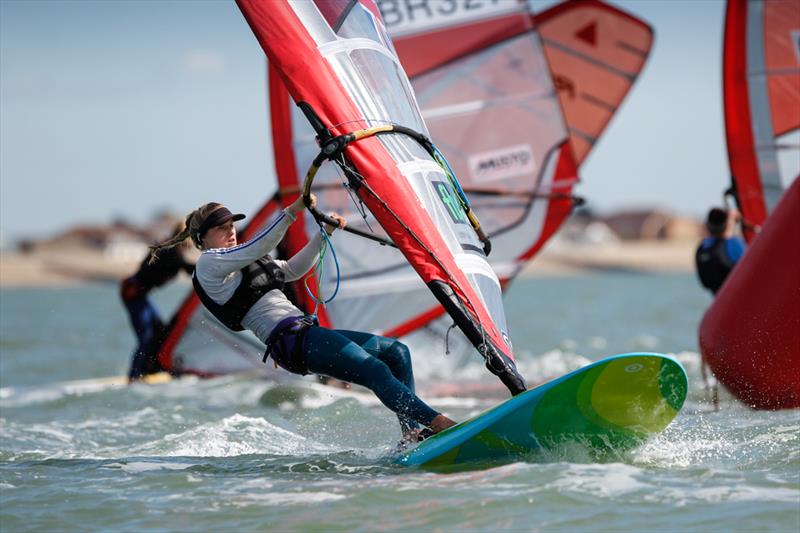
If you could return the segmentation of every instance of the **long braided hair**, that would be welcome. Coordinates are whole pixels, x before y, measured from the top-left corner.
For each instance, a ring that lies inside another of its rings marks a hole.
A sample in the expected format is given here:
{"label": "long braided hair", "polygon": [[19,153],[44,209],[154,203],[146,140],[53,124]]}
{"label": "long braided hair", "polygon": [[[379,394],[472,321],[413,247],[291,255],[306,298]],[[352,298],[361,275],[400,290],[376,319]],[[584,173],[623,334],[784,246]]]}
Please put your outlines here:
{"label": "long braided hair", "polygon": [[192,242],[198,249],[202,249],[202,243],[200,242],[199,231],[203,223],[211,213],[224,206],[221,203],[211,202],[203,205],[189,213],[186,217],[183,229],[168,240],[164,242],[149,246],[150,251],[148,262],[152,264],[156,260],[157,255],[160,250],[174,247],[184,242],[187,238],[191,238]]}

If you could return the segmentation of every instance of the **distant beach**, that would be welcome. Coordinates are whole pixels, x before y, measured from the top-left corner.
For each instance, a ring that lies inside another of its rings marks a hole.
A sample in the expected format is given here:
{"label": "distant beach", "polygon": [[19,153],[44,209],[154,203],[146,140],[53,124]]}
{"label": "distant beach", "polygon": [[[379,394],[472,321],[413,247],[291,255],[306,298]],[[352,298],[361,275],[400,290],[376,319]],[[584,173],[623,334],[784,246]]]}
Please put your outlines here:
{"label": "distant beach", "polygon": [[[578,245],[557,241],[549,243],[522,272],[522,276],[548,276],[579,275],[594,271],[671,272],[692,272],[695,242],[688,240],[623,241],[616,243]],[[72,252],[59,250],[24,253],[13,251],[0,251],[0,287],[34,287],[65,286],[97,282],[114,282],[133,273],[141,260],[125,260],[113,259],[99,251]]]}

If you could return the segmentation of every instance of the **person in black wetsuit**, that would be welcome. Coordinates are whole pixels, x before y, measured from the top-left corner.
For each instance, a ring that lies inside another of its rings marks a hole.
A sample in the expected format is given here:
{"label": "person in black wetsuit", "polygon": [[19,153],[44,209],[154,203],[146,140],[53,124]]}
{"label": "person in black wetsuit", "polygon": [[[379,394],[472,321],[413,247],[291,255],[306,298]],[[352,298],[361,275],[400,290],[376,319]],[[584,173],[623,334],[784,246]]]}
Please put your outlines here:
{"label": "person in black wetsuit", "polygon": [[745,250],[744,240],[734,234],[738,213],[735,209],[727,210],[716,207],[710,210],[707,216],[706,226],[710,236],[705,238],[697,248],[695,257],[698,276],[702,285],[714,294],[718,292],[730,272],[743,255]]}
{"label": "person in black wetsuit", "polygon": [[[151,290],[165,284],[174,278],[182,270],[191,276],[195,265],[185,259],[183,246],[160,250],[151,260],[149,255],[143,260],[136,273],[122,281],[120,285],[120,296],[129,314],[132,327],[139,343],[132,356],[128,377],[129,381],[135,381],[146,375],[162,371],[157,359],[157,352],[165,329],[159,313],[148,297]],[[180,223],[174,234],[180,233],[185,227]]]}

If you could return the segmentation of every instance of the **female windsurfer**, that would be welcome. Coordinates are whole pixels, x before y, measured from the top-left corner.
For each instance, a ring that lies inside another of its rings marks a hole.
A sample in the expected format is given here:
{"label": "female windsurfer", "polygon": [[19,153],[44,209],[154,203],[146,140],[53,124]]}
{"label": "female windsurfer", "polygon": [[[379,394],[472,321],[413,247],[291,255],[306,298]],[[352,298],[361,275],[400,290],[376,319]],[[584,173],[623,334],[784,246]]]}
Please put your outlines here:
{"label": "female windsurfer", "polygon": [[[298,375],[313,373],[364,386],[372,390],[384,405],[397,414],[405,441],[417,441],[419,423],[436,433],[454,425],[452,420],[432,409],[415,394],[411,358],[406,346],[396,340],[362,332],[330,329],[319,326],[314,316],[305,316],[283,293],[284,284],[301,278],[316,264],[323,242],[320,232],[303,249],[286,261],[273,259],[268,254],[281,240],[299,212],[305,208],[302,197],[281,212],[278,217],[247,242],[239,243],[233,222],[245,218],[240,214],[233,214],[220,203],[207,203],[186,216],[186,231],[153,248],[153,253],[175,246],[189,238],[202,251],[193,276],[194,287],[204,306],[231,330],[251,330],[267,347],[263,361],[271,356],[276,365]],[[332,218],[343,228],[346,220],[333,213]],[[337,226],[326,225],[325,231],[330,236]]]}

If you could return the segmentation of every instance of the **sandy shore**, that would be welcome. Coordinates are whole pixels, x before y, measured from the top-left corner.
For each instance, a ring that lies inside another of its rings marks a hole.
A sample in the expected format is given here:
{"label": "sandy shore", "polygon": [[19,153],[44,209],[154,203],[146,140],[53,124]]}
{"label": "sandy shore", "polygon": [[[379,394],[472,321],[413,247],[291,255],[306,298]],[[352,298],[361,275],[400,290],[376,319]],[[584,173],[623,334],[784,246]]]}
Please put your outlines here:
{"label": "sandy shore", "polygon": [[138,262],[109,261],[101,252],[83,252],[79,254],[66,252],[39,252],[28,254],[21,254],[7,251],[0,253],[0,287],[35,287],[64,286],[95,282],[115,282],[133,273],[138,266]]}
{"label": "sandy shore", "polygon": [[539,276],[554,275],[576,275],[596,271],[668,272],[694,272],[694,254],[697,243],[692,241],[637,241],[598,245],[570,245],[559,242],[550,242],[534,260],[529,263],[521,275]]}
{"label": "sandy shore", "polygon": [[[687,241],[662,242],[628,242],[600,245],[569,245],[558,242],[551,243],[524,269],[522,276],[546,276],[579,275],[594,271],[677,272],[693,272],[695,242]],[[126,261],[110,260],[100,252],[83,252],[79,254],[62,251],[55,252],[39,252],[25,255],[8,251],[0,253],[0,287],[31,287],[62,286],[95,282],[114,282],[133,273],[138,265],[138,261]]]}

